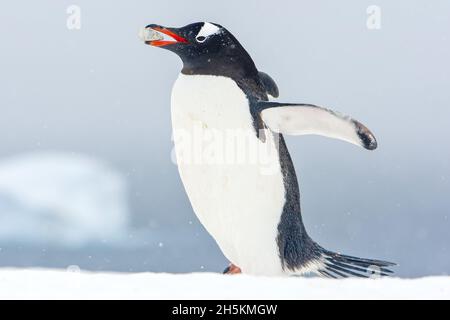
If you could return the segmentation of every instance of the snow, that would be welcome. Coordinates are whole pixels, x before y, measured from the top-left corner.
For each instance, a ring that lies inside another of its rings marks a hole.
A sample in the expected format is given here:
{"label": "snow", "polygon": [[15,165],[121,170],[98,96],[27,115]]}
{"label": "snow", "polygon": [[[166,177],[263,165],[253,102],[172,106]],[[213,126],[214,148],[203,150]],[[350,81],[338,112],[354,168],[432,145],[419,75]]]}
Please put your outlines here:
{"label": "snow", "polygon": [[450,277],[446,276],[411,279],[386,278],[380,279],[354,279],[336,280],[316,278],[274,278],[256,277],[244,275],[232,276],[209,273],[181,274],[146,273],[127,274],[109,273],[90,273],[81,271],[75,266],[70,266],[67,271],[59,270],[13,269],[0,269],[0,299],[195,299],[351,299],[450,299]]}
{"label": "snow", "polygon": [[56,243],[69,246],[78,246],[92,240],[114,239],[126,235],[129,218],[125,181],[121,175],[107,165],[100,161],[87,156],[71,154],[50,153],[34,153],[11,157],[0,162],[0,238],[1,242],[10,241],[25,243]]}

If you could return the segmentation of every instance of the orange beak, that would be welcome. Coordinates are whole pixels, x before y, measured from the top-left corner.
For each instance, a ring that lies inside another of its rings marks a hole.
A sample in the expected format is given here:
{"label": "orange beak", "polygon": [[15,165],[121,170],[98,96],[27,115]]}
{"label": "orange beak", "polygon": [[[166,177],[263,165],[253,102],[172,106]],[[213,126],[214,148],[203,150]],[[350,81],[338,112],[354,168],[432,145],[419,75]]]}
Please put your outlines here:
{"label": "orange beak", "polygon": [[160,47],[172,44],[179,43],[188,43],[188,41],[184,38],[175,33],[167,28],[162,27],[154,25],[150,25],[146,27],[149,28],[166,35],[173,39],[174,40],[159,40],[145,41],[146,44],[158,47]]}

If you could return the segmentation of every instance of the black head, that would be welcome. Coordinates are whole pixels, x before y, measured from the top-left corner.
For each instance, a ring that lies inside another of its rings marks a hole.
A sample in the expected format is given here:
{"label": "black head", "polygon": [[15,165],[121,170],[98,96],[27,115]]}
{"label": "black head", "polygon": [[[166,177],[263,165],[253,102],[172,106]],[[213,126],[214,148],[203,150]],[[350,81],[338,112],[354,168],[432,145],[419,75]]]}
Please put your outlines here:
{"label": "black head", "polygon": [[232,34],[227,30],[218,24],[205,22],[194,23],[180,28],[165,27],[153,24],[148,25],[143,33],[142,37],[146,44],[166,49],[176,53],[181,59],[183,63],[183,68],[182,72],[185,74],[208,74],[221,75],[233,77],[243,77],[257,75],[257,70],[250,56]]}

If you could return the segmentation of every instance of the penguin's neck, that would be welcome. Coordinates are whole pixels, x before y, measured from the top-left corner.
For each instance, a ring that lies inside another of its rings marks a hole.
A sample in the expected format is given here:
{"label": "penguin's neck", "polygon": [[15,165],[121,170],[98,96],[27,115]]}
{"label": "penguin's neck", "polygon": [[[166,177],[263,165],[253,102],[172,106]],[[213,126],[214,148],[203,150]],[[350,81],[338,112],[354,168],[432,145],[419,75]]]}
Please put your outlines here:
{"label": "penguin's neck", "polygon": [[201,56],[194,59],[183,60],[183,65],[182,74],[189,75],[211,75],[228,77],[236,81],[243,79],[252,79],[258,77],[258,72],[256,67],[252,60],[243,56],[237,57],[216,56],[212,57],[205,56]]}

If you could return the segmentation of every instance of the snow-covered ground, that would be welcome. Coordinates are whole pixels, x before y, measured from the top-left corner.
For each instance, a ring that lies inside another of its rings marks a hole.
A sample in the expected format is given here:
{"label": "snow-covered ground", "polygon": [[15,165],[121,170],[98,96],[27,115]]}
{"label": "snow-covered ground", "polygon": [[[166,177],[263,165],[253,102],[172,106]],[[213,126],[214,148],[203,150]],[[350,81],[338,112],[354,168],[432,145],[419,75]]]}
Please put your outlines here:
{"label": "snow-covered ground", "polygon": [[355,279],[335,280],[315,278],[273,278],[255,277],[242,275],[236,276],[227,276],[209,273],[181,274],[141,273],[135,274],[94,273],[80,272],[75,266],[66,271],[46,270],[6,269],[0,270],[0,299],[165,299],[450,299],[450,277],[432,277],[417,279],[398,279],[394,278],[374,279]]}

